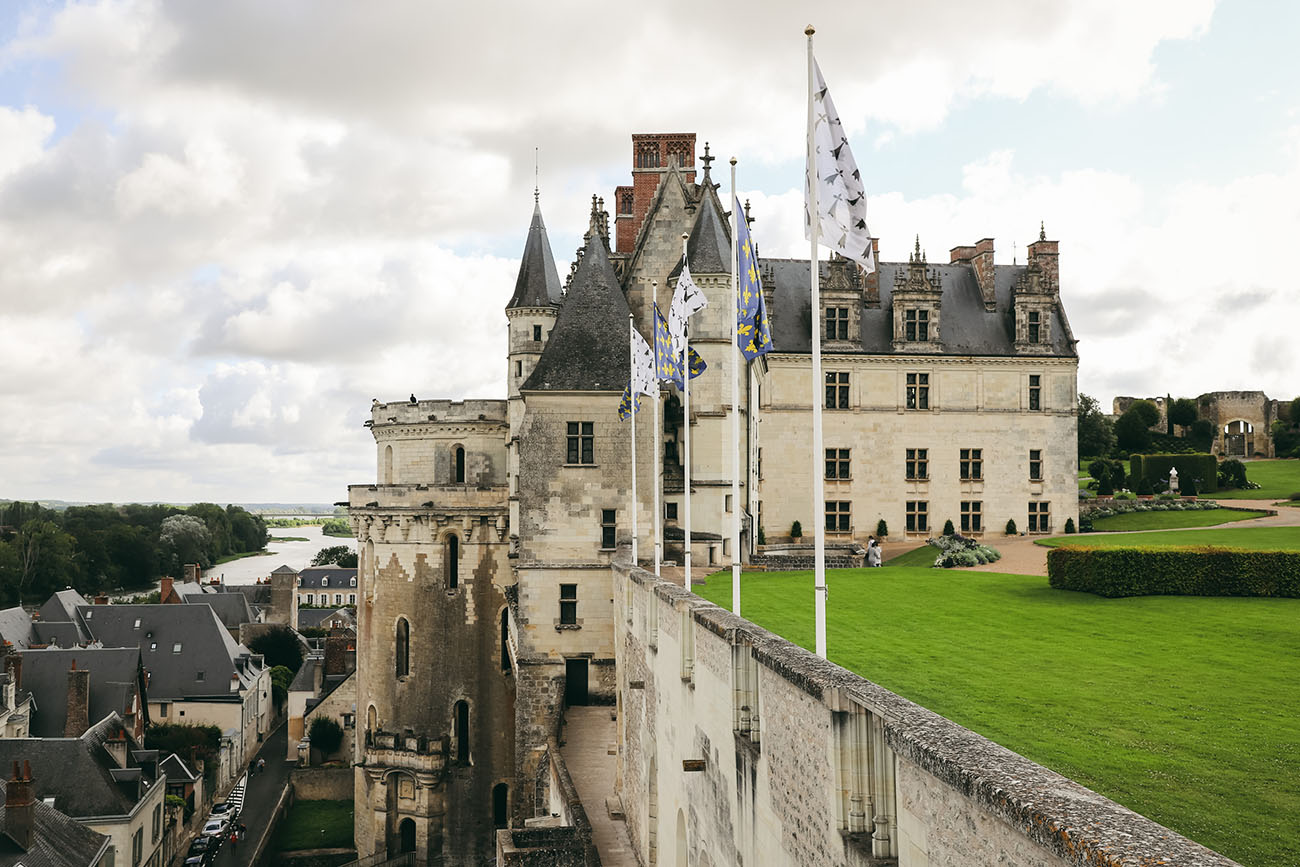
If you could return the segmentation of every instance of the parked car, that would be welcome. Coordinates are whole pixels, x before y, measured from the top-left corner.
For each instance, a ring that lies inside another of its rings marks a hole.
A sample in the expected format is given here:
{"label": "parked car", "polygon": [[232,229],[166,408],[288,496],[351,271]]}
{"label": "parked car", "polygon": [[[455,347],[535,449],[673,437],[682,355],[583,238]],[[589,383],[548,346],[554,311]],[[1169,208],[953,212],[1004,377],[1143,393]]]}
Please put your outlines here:
{"label": "parked car", "polygon": [[212,808],[211,813],[213,816],[230,812],[232,811],[234,805],[229,802],[222,802],[215,804]]}
{"label": "parked car", "polygon": [[213,836],[199,836],[192,843],[187,853],[185,863],[186,867],[195,867],[193,866],[206,867],[213,862],[222,842],[221,838]]}
{"label": "parked car", "polygon": [[215,837],[220,838],[228,831],[229,821],[225,816],[216,815],[209,818],[201,831],[201,835],[207,837]]}

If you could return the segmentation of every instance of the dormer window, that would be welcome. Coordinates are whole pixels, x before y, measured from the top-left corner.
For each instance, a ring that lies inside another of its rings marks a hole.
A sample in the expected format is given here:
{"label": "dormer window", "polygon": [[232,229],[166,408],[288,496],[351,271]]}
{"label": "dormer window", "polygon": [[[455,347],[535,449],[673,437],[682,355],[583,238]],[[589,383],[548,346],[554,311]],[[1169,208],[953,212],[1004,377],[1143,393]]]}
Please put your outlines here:
{"label": "dormer window", "polygon": [[1027,315],[1028,342],[1032,344],[1036,344],[1040,343],[1041,315],[1039,311],[1030,311]]}
{"label": "dormer window", "polygon": [[322,576],[321,586],[324,587],[329,586],[329,580],[328,576]]}
{"label": "dormer window", "polygon": [[929,341],[929,311],[925,309],[912,308],[905,311],[905,339],[910,342],[915,341]]}
{"label": "dormer window", "polygon": [[355,577],[351,577],[353,578],[350,578],[350,582],[349,586],[354,587],[357,585],[357,580]]}
{"label": "dormer window", "polygon": [[830,340],[849,340],[849,307],[826,307],[825,312],[825,339]]}

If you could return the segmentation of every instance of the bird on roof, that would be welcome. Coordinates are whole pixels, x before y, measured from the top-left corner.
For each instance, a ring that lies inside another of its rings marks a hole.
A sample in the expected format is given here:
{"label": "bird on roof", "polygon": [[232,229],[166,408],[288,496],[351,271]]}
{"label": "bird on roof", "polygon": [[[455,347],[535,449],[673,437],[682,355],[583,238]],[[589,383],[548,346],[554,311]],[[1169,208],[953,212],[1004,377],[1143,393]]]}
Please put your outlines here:
{"label": "bird on roof", "polygon": [[416,405],[417,401],[416,396],[412,393],[409,399],[410,404],[412,405]]}

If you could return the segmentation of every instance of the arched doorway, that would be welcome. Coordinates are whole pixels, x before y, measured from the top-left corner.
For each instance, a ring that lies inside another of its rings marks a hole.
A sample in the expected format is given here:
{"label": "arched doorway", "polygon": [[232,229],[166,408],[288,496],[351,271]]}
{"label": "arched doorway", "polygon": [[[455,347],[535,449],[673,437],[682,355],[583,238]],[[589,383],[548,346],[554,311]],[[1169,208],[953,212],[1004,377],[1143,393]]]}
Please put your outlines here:
{"label": "arched doorway", "polygon": [[1223,427],[1223,453],[1230,457],[1245,457],[1250,454],[1253,446],[1253,425],[1246,421],[1238,419],[1230,422]]}
{"label": "arched doorway", "polygon": [[416,826],[414,821],[410,818],[404,818],[399,825],[399,854],[412,853],[416,852]]}
{"label": "arched doorway", "polygon": [[492,795],[494,828],[505,828],[508,824],[508,808],[509,786],[504,783],[500,783],[493,787]]}

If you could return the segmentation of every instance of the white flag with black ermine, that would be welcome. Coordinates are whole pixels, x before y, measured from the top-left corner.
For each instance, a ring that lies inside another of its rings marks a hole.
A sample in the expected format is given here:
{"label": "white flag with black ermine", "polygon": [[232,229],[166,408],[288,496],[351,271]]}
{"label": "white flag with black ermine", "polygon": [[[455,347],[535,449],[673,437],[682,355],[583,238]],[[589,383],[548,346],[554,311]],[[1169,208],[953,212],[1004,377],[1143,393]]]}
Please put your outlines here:
{"label": "white flag with black ermine", "polygon": [[631,330],[632,352],[631,390],[633,394],[641,394],[651,396],[656,396],[659,390],[655,372],[655,362],[653,352],[645,339],[637,331]]}
{"label": "white flag with black ermine", "polygon": [[689,271],[689,267],[684,263],[673,294],[667,320],[668,330],[672,340],[672,351],[679,357],[686,347],[686,324],[690,316],[707,306],[707,300],[704,294],[694,282]]}
{"label": "white flag with black ermine", "polygon": [[846,257],[860,263],[869,271],[876,270],[870,234],[866,220],[867,199],[864,185],[833,102],[819,68],[814,60],[815,86],[812,125],[809,134],[815,146],[815,165],[806,166],[805,237],[812,239],[812,221],[809,186],[815,180],[819,185],[817,189],[817,211],[820,242]]}

